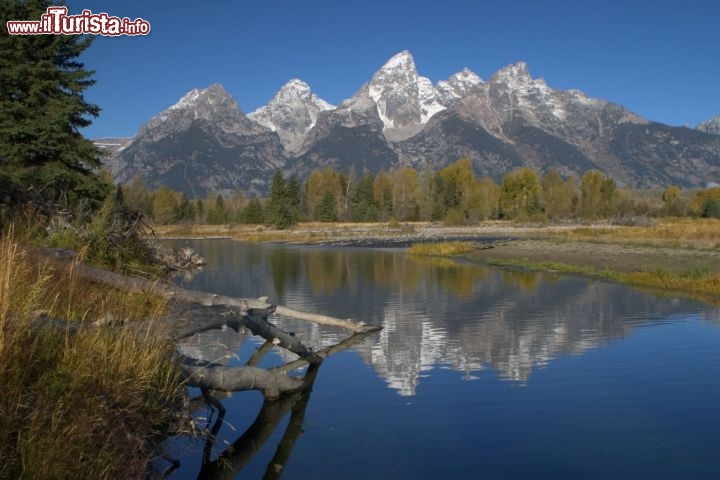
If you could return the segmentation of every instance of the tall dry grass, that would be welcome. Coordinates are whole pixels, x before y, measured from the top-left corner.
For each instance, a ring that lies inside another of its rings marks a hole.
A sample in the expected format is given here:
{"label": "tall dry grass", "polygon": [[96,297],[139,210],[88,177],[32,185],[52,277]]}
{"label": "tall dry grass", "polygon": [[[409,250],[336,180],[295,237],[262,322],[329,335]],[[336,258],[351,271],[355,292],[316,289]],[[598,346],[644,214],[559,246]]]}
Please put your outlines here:
{"label": "tall dry grass", "polygon": [[640,245],[679,247],[685,248],[714,249],[720,248],[720,220],[714,219],[686,218],[666,218],[654,225],[642,227],[628,227],[622,226],[607,228],[580,227],[575,229],[548,233],[552,236],[564,238],[571,240],[592,241],[607,243],[622,243]]}
{"label": "tall dry grass", "polygon": [[407,253],[412,255],[427,256],[448,256],[459,255],[471,252],[478,248],[478,243],[470,241],[445,241],[443,242],[439,242],[417,243],[408,248]]}
{"label": "tall dry grass", "polygon": [[[76,278],[73,268],[62,270],[31,259],[9,234],[0,238],[0,382],[3,390],[0,401],[0,478],[143,478],[153,442],[177,427],[183,399],[183,388],[179,374],[172,361],[173,345],[167,341],[154,320],[165,311],[164,301],[155,297],[114,291],[84,282]],[[37,319],[40,311],[86,325],[73,335],[69,329],[41,326]],[[102,318],[116,320],[103,326],[89,326],[90,322]],[[148,319],[142,323],[130,322],[118,327],[117,320]]]}

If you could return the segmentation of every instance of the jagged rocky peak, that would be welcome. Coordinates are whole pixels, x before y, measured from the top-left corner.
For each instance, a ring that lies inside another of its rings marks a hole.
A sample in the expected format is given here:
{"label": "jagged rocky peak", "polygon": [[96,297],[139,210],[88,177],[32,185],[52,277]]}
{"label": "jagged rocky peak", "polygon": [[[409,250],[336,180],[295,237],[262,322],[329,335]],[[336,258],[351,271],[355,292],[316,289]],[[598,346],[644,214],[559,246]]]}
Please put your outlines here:
{"label": "jagged rocky peak", "polygon": [[438,81],[435,87],[439,101],[443,106],[448,107],[452,106],[456,101],[462,98],[466,95],[474,88],[480,85],[484,84],[483,80],[476,74],[467,68],[464,68],[463,70],[452,75],[446,80],[442,81]]}
{"label": "jagged rocky peak", "polygon": [[239,107],[222,85],[215,83],[204,89],[194,89],[187,93],[176,103],[167,109],[166,112],[171,111],[192,111],[202,116],[211,110],[220,108],[235,107],[239,110]]}
{"label": "jagged rocky peak", "polygon": [[490,80],[491,88],[496,89],[506,89],[513,93],[522,97],[533,96],[535,101],[541,97],[548,97],[556,91],[547,86],[542,78],[533,79],[526,63],[521,61],[502,68],[493,75]]}
{"label": "jagged rocky peak", "polygon": [[410,51],[404,50],[391,58],[374,74],[368,88],[370,96],[376,104],[378,113],[383,122],[385,132],[389,139],[396,141],[408,138],[419,132],[433,115],[452,106],[474,88],[483,84],[482,79],[467,68],[450,76],[447,80],[440,81],[434,86],[430,79],[419,75]]}
{"label": "jagged rocky peak", "polygon": [[301,80],[294,78],[287,82],[270,101],[267,105],[259,108],[248,115],[251,119],[268,128],[278,133],[282,143],[288,151],[293,152],[301,145],[308,132],[316,123],[319,114],[324,111],[333,110],[335,107],[313,93],[309,85]]}
{"label": "jagged rocky peak", "polygon": [[525,62],[520,61],[502,68],[492,75],[488,87],[489,100],[494,110],[505,123],[520,114],[531,123],[536,125],[543,122],[564,120],[566,116],[565,103],[556,90],[549,88],[543,79],[533,79]]}
{"label": "jagged rocky peak", "polygon": [[429,118],[445,108],[438,100],[436,92],[430,80],[424,77],[419,76],[412,56],[409,51],[405,50],[390,58],[374,75],[369,85],[369,94],[376,104],[380,116],[386,129],[400,129],[426,123]]}
{"label": "jagged rocky peak", "polygon": [[712,118],[698,125],[697,129],[707,133],[715,134],[720,135],[720,115]]}
{"label": "jagged rocky peak", "polygon": [[533,80],[530,74],[527,63],[523,61],[520,61],[502,68],[494,74],[491,80],[499,81],[502,80],[514,80],[522,82],[532,82]]}

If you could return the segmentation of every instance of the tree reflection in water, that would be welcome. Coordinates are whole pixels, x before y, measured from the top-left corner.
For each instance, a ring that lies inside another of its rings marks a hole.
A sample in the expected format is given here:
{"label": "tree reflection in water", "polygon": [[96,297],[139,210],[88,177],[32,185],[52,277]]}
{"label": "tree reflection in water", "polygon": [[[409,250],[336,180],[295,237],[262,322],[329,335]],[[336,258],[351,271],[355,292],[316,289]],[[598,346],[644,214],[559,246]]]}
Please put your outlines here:
{"label": "tree reflection in water", "polygon": [[290,457],[296,441],[302,432],[305,413],[312,393],[313,385],[321,364],[317,363],[310,366],[305,374],[306,386],[300,391],[282,397],[276,401],[264,401],[261,408],[252,424],[227,448],[215,458],[210,458],[215,441],[224,421],[224,409],[219,411],[204,445],[202,465],[198,478],[203,479],[233,479],[243,469],[264,445],[274,432],[283,418],[290,412],[289,422],[272,458],[268,464],[263,479],[280,479],[283,469]]}

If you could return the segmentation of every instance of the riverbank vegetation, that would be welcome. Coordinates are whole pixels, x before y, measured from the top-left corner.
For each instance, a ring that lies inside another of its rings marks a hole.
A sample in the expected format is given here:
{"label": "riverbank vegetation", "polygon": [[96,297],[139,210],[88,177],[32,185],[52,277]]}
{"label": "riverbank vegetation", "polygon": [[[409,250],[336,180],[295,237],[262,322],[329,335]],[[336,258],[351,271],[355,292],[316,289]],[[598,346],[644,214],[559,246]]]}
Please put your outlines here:
{"label": "riverbank vegetation", "polygon": [[[77,279],[72,268],[62,269],[38,259],[18,245],[11,233],[0,237],[0,359],[0,383],[3,387],[0,404],[0,478],[143,478],[149,460],[156,454],[151,443],[178,426],[183,404],[183,387],[178,371],[172,361],[173,346],[152,322],[167,311],[166,300],[147,294],[136,294],[110,289]],[[46,318],[66,318],[67,327],[42,327]],[[73,325],[84,326],[74,334]],[[142,328],[132,321],[143,319]]]}
{"label": "riverbank vegetation", "polygon": [[477,242],[457,241],[450,241],[446,242],[417,243],[408,248],[407,253],[419,256],[456,256],[471,252],[478,248]]}
{"label": "riverbank vegetation", "polygon": [[[556,273],[580,275],[598,279],[605,280],[677,294],[692,298],[714,305],[720,304],[720,274],[713,272],[708,267],[700,267],[690,268],[678,273],[662,268],[646,271],[624,272],[618,271],[611,268],[598,268],[588,265],[546,261],[536,261],[523,259],[494,257],[486,262],[490,264],[507,267],[512,267]],[[548,256],[552,258],[552,252],[548,252]]]}
{"label": "riverbank vegetation", "polygon": [[669,247],[703,249],[720,249],[720,221],[713,218],[692,218],[668,217],[642,227],[618,226],[609,226],[605,228],[592,228],[592,226],[586,226],[549,232],[553,236],[558,239],[604,243],[618,243],[634,245],[665,246]]}
{"label": "riverbank vegetation", "polygon": [[[183,382],[172,358],[174,347],[156,327],[155,320],[168,311],[165,300],[149,294],[136,294],[110,289],[77,278],[75,267],[63,268],[44,260],[36,248],[50,246],[76,249],[80,258],[96,265],[150,277],[162,270],[141,214],[129,210],[107,176],[98,173],[103,153],[80,133],[101,110],[84,99],[84,92],[93,84],[92,73],[78,59],[90,45],[93,38],[69,35],[9,35],[4,31],[0,35],[0,259],[0,459],[0,478],[144,478],[148,462],[156,453],[154,445],[178,427],[183,398]],[[5,20],[38,20],[51,4],[46,1],[0,3],[0,29],[6,31]]]}

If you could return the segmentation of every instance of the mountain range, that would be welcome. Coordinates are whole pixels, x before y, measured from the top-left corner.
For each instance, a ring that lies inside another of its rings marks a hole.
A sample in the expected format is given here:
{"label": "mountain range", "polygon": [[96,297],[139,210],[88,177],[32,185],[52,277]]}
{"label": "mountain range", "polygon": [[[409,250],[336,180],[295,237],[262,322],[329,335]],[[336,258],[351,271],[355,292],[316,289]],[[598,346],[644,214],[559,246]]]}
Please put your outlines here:
{"label": "mountain range", "polygon": [[559,90],[549,87],[542,78],[533,78],[523,61],[500,69],[486,81],[466,68],[435,84],[419,74],[411,54],[405,50],[390,58],[353,96],[334,106],[318,97],[305,82],[292,78],[266,105],[246,115],[220,84],[190,91],[175,104],[149,120],[130,141],[99,140],[97,144],[113,145],[108,165],[116,181],[124,183],[141,174],[152,188],[165,185],[194,197],[239,190],[251,195],[265,195],[275,169],[304,178],[314,169],[329,166],[345,172],[354,167],[358,173],[386,170],[399,166],[412,166],[420,171],[437,170],[461,158],[470,158],[477,176],[489,176],[497,180],[514,168],[529,166],[541,172],[553,171],[578,177],[590,169],[599,169],[623,185],[640,188],[668,186],[697,187],[720,181],[720,115],[694,128],[671,126],[645,119],[610,101],[587,97],[581,90]]}

